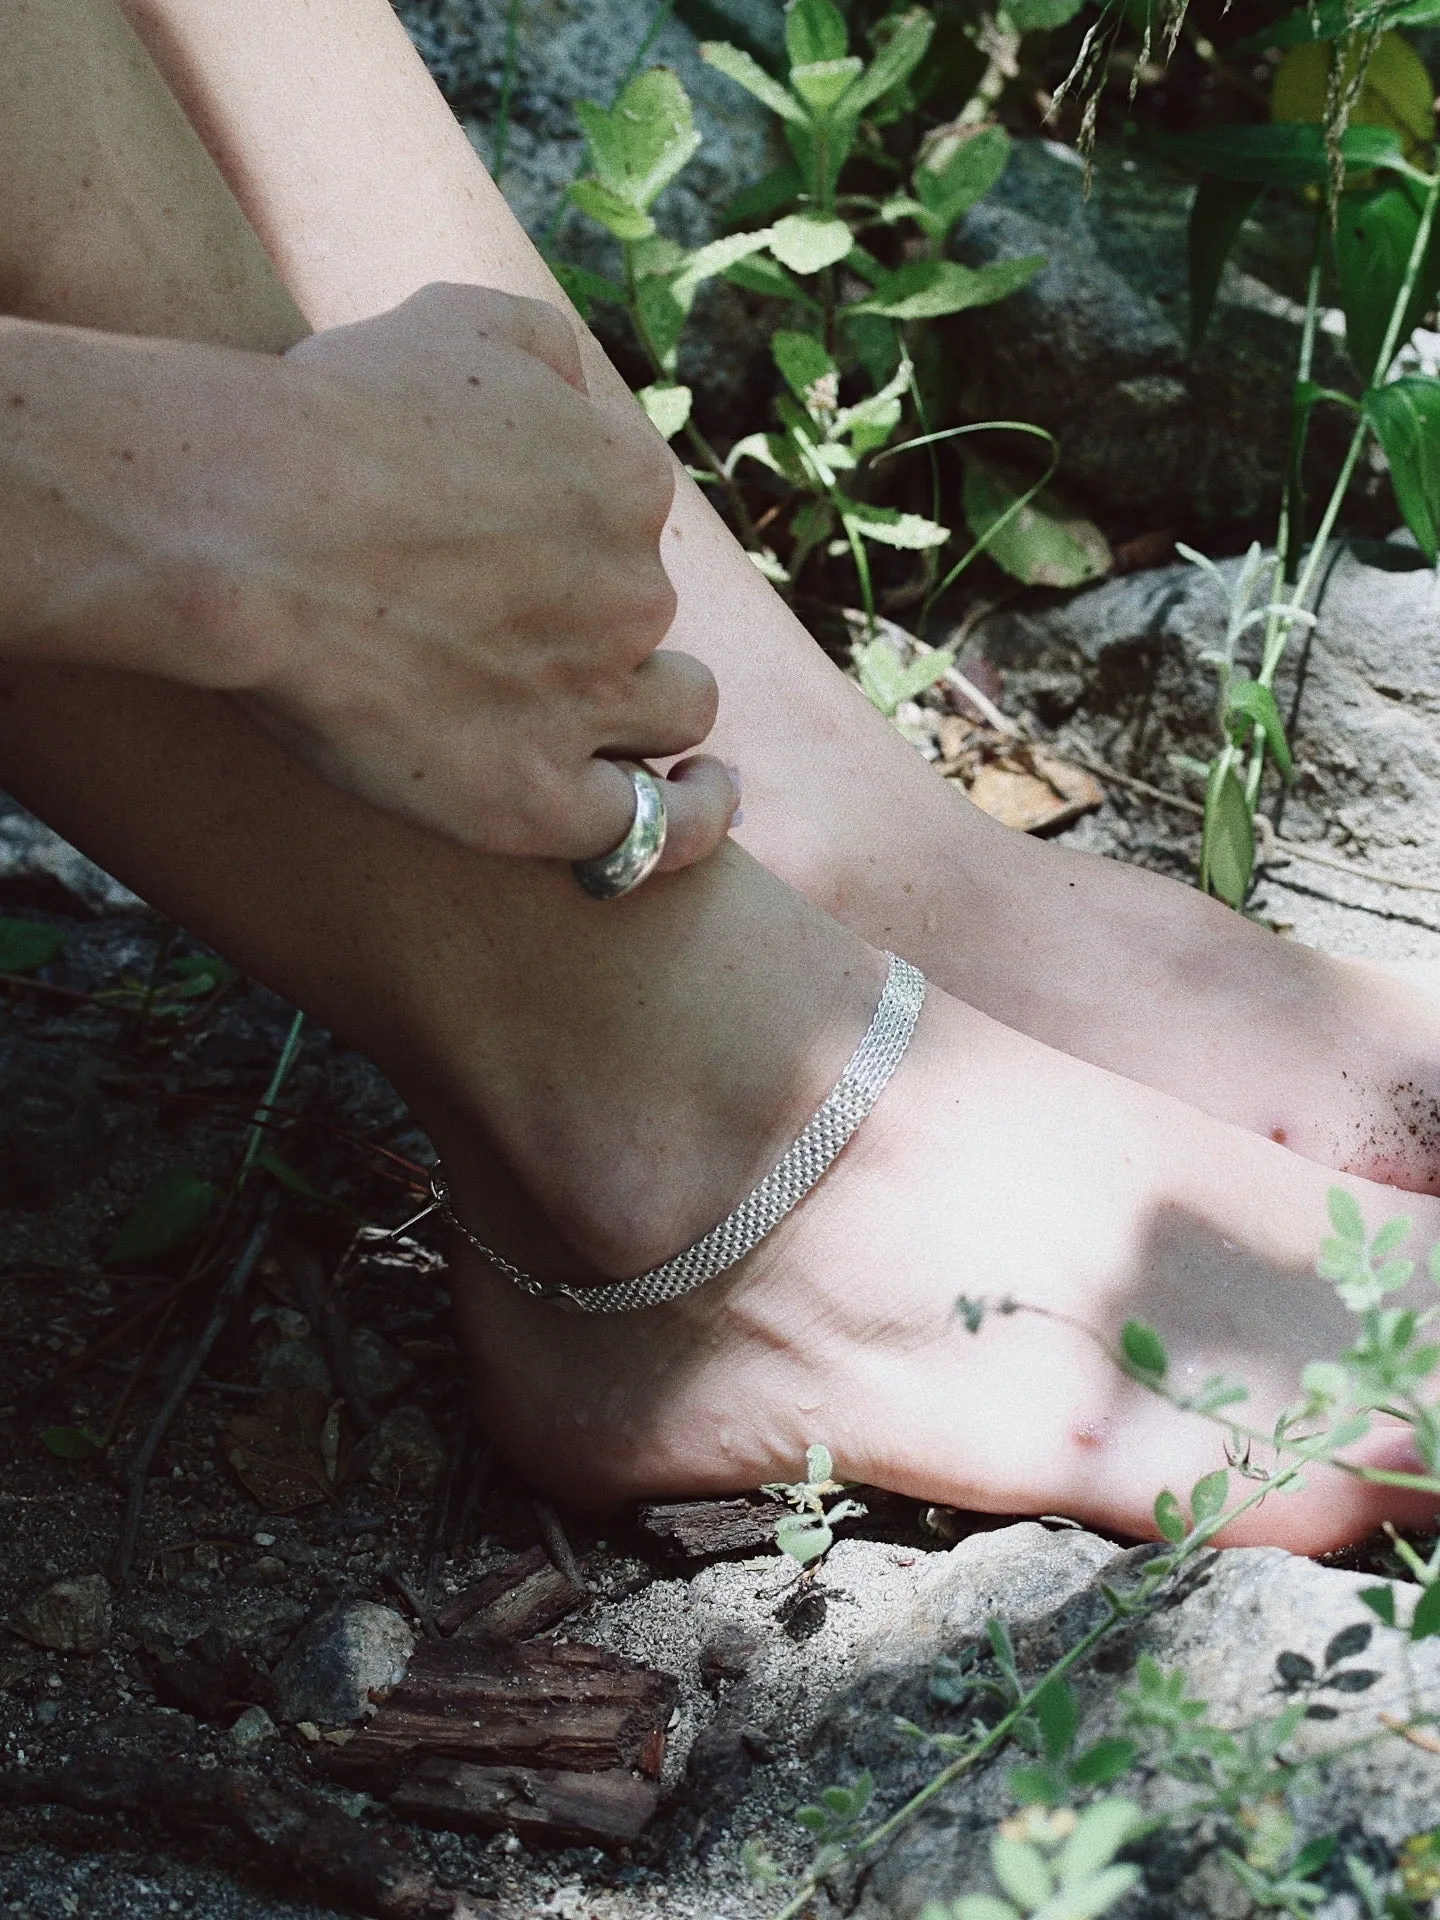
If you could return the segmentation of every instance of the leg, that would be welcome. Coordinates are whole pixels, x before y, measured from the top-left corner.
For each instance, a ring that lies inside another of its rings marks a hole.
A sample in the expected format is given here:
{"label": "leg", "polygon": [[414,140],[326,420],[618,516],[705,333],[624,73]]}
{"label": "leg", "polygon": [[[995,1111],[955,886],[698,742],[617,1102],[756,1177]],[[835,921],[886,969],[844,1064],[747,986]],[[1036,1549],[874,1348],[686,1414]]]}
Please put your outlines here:
{"label": "leg", "polygon": [[[1116,1377],[1083,1340],[1051,1320],[1009,1318],[974,1342],[956,1327],[954,1293],[1013,1293],[1108,1328],[1132,1311],[1160,1324],[1186,1372],[1229,1364],[1253,1379],[1259,1419],[1293,1388],[1296,1364],[1333,1344],[1338,1320],[1330,1294],[1307,1280],[1328,1176],[1298,1157],[1032,1042],[938,993],[884,1102],[814,1196],[738,1270],[684,1301],[620,1323],[571,1321],[514,1293],[476,1259],[456,1264],[453,1279],[498,1438],[535,1480],[601,1498],[634,1491],[743,1485],[792,1472],[806,1439],[831,1438],[848,1471],[918,1493],[1014,1511],[1056,1509],[1144,1531],[1155,1490],[1218,1464],[1214,1433],[1164,1410]],[[878,956],[735,847],[610,907],[585,901],[562,868],[473,857],[354,803],[293,762],[221,698],[122,676],[11,669],[0,686],[0,757],[19,793],[155,901],[377,1056],[433,1129],[462,1205],[527,1266],[572,1277],[633,1272],[682,1245],[736,1203],[819,1100],[867,1019],[881,973]],[[144,301],[158,264],[175,299],[175,324],[206,331],[214,264],[183,192],[166,210],[151,190],[158,172],[196,167],[195,202],[210,188],[201,155],[179,162],[160,114],[150,132],[166,150],[124,149],[127,199],[147,226],[135,241],[134,312],[155,324]],[[1331,1476],[1252,1522],[1248,1535],[1319,1547],[1406,1505]],[[102,114],[62,57],[52,71],[56,122]],[[281,296],[260,291],[224,323],[267,339]],[[125,285],[113,256],[95,298],[124,313]],[[252,241],[237,217],[224,241],[258,277]],[[1440,1235],[1440,1204],[1415,1207],[1424,1240]],[[102,0],[69,0],[72,20],[96,16]],[[1354,1184],[1376,1220],[1388,1196]],[[88,311],[78,278],[68,291],[74,319]]]}
{"label": "leg", "polygon": [[[1396,1118],[1403,1084],[1433,1085],[1440,1067],[1440,1002],[1266,935],[1216,904],[1149,874],[1043,845],[1001,829],[938,780],[825,660],[732,541],[694,487],[682,479],[666,555],[681,601],[673,641],[713,667],[724,698],[714,749],[744,769],[744,844],[775,872],[872,942],[897,948],[968,1003],[1039,1040],[1178,1096],[1326,1163],[1440,1191],[1440,1128],[1413,1135]],[[241,10],[215,0],[125,0],[126,7],[246,209],[312,326],[330,325],[383,309],[432,278],[476,281],[559,302],[563,298],[434,89],[385,0],[258,0]],[[581,330],[591,390],[628,406],[621,382]]]}

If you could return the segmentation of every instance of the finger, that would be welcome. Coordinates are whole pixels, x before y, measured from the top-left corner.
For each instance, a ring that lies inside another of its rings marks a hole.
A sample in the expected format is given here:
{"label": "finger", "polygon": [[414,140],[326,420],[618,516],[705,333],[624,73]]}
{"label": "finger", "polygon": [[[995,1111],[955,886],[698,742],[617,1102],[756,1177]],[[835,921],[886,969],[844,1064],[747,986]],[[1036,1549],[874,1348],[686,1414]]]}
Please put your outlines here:
{"label": "finger", "polygon": [[662,784],[668,819],[665,847],[657,871],[673,871],[695,864],[715,851],[727,836],[738,804],[738,786],[723,763],[709,756],[699,756],[678,765]]}
{"label": "finger", "polygon": [[573,794],[568,813],[574,824],[564,846],[556,845],[555,852],[569,859],[594,859],[610,853],[625,839],[635,819],[636,793],[629,772],[609,759],[597,758],[588,762]]}
{"label": "finger", "polygon": [[662,648],[642,663],[623,683],[622,707],[602,722],[601,746],[606,753],[634,758],[664,757],[689,750],[705,739],[714,725],[718,709],[719,689],[711,671],[691,655]]}

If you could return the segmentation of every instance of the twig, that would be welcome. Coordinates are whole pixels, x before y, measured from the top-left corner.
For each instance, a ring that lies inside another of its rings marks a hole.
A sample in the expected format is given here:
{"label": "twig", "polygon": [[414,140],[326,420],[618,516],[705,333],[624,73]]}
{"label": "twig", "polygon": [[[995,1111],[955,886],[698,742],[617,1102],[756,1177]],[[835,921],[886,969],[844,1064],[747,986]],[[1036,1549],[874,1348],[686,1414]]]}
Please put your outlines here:
{"label": "twig", "polygon": [[325,1286],[323,1267],[313,1253],[288,1237],[278,1252],[282,1268],[295,1287],[304,1312],[322,1344],[333,1380],[357,1426],[366,1431],[375,1425],[376,1415],[360,1385],[350,1327],[334,1288]]}
{"label": "twig", "polygon": [[384,1920],[480,1920],[496,1911],[460,1891],[441,1887],[425,1867],[402,1855],[380,1835],[312,1789],[296,1784],[279,1785],[256,1774],[229,1768],[204,1772],[183,1763],[77,1755],[61,1768],[46,1773],[32,1767],[0,1769],[0,1806],[57,1805],[91,1815],[138,1815],[183,1833],[218,1829],[238,1838],[253,1861],[318,1893],[344,1911]]}
{"label": "twig", "polygon": [[[1015,739],[1023,737],[1021,728],[952,662],[941,677],[941,682],[970,704],[989,726],[1004,737]],[[897,640],[923,658],[962,643],[965,630],[960,628],[945,648],[938,649],[919,639],[902,626],[878,614],[872,619],[860,608],[843,607],[839,610],[847,623],[862,637],[872,630],[878,635]],[[994,610],[994,606],[985,606],[984,615]]]}
{"label": "twig", "polygon": [[459,1430],[449,1454],[444,1482],[436,1504],[427,1559],[423,1597],[426,1613],[434,1619],[436,1591],[441,1564],[444,1558],[449,1518],[461,1466],[470,1445],[471,1429],[469,1417],[462,1414]]}
{"label": "twig", "polygon": [[493,1441],[485,1440],[479,1449],[459,1507],[449,1543],[452,1554],[462,1549],[469,1543],[480,1504],[494,1481],[498,1464],[498,1453]]}
{"label": "twig", "polygon": [[1387,1713],[1379,1713],[1378,1718],[1383,1726],[1399,1735],[1413,1745],[1431,1754],[1440,1755],[1440,1736],[1430,1730],[1409,1724],[1398,1717]]}
{"label": "twig", "polygon": [[433,1609],[407,1579],[391,1567],[382,1573],[382,1579],[402,1600],[412,1613],[427,1640],[441,1638]]}
{"label": "twig", "polygon": [[594,1591],[583,1573],[559,1517],[553,1507],[539,1500],[533,1500],[532,1507],[541,1541],[554,1566],[579,1589],[586,1592]]}
{"label": "twig", "polygon": [[99,1004],[94,995],[89,992],[11,972],[0,972],[0,985],[27,990],[64,999],[71,1002],[80,1002],[88,1004]]}
{"label": "twig", "polygon": [[[1346,861],[1336,856],[1316,851],[1308,844],[1274,834],[1274,847],[1285,854],[1360,880],[1404,890],[1440,895],[1440,884],[1388,874],[1363,864]],[[1169,793],[1146,782],[1120,772],[1068,744],[1064,749],[1065,755],[1102,780],[1193,816],[1203,817],[1204,806],[1185,797]]]}
{"label": "twig", "polygon": [[279,1201],[279,1193],[271,1190],[262,1200],[258,1219],[232,1271],[218,1290],[209,1316],[129,1466],[127,1505],[112,1569],[117,1586],[127,1584],[139,1531],[149,1469],[174,1417],[249,1282],[265,1248]]}

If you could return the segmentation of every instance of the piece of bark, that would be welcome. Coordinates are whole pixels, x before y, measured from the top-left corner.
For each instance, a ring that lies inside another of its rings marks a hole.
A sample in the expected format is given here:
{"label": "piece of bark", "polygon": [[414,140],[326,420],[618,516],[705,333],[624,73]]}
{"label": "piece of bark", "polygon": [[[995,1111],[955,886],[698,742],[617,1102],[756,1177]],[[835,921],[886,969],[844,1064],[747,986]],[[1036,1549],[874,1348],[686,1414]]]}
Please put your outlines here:
{"label": "piece of bark", "polygon": [[738,1498],[641,1505],[636,1516],[641,1530],[667,1552],[681,1558],[704,1559],[739,1553],[754,1553],[774,1547],[777,1522],[782,1509]]}
{"label": "piece of bark", "polygon": [[537,1546],[449,1601],[435,1613],[435,1622],[441,1634],[484,1635],[504,1640],[522,1640],[556,1624],[592,1597],[583,1587],[578,1587],[555,1566],[543,1547]]}
{"label": "piece of bark", "polygon": [[585,1773],[513,1767],[484,1767],[465,1762],[433,1758],[422,1762],[392,1793],[388,1804],[400,1816],[454,1832],[488,1834],[508,1828],[527,1844],[553,1846],[627,1844],[636,1840],[657,1810],[659,1786],[622,1769]]}
{"label": "piece of bark", "polygon": [[145,1757],[77,1757],[51,1773],[32,1767],[0,1770],[0,1806],[59,1805],[84,1813],[140,1815],[177,1832],[220,1830],[239,1840],[250,1859],[291,1883],[320,1894],[344,1912],[372,1916],[372,1920],[484,1920],[496,1910],[462,1892],[440,1886],[426,1869],[401,1854],[378,1834],[317,1793],[300,1785],[281,1785],[236,1768],[205,1771],[179,1763],[157,1763]]}
{"label": "piece of bark", "polygon": [[423,1760],[437,1758],[486,1766],[518,1766],[589,1772],[636,1768],[657,1778],[663,1761],[667,1728],[680,1691],[676,1678],[587,1645],[515,1644],[462,1637],[421,1643],[406,1675],[356,1737],[332,1757],[335,1775],[364,1786],[388,1790]]}

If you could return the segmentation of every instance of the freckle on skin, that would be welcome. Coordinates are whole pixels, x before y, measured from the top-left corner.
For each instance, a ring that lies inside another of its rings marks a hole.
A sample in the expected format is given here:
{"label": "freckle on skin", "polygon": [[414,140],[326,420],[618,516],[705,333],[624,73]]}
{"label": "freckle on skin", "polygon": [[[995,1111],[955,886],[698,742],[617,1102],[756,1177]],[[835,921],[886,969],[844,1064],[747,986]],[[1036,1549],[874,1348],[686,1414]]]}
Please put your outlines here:
{"label": "freckle on skin", "polygon": [[1283,1145],[1288,1142],[1288,1131],[1284,1127],[1276,1126],[1271,1129],[1269,1137],[1273,1142]]}
{"label": "freckle on skin", "polygon": [[473,374],[467,377],[467,383],[473,387],[478,387],[480,383],[479,377]]}
{"label": "freckle on skin", "polygon": [[1101,1424],[1088,1423],[1078,1427],[1073,1431],[1072,1438],[1075,1445],[1086,1450],[1093,1450],[1102,1445],[1104,1436]]}
{"label": "freckle on skin", "polygon": [[9,403],[11,407],[17,408],[25,406],[25,398],[23,394],[17,392],[9,394]]}

